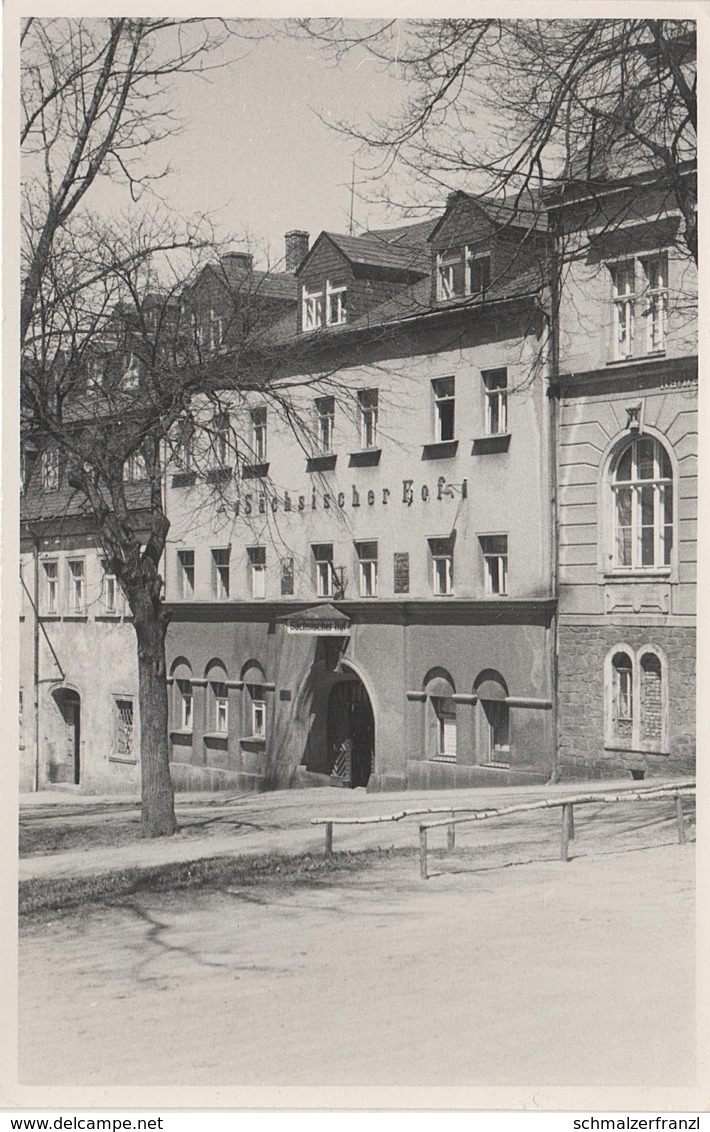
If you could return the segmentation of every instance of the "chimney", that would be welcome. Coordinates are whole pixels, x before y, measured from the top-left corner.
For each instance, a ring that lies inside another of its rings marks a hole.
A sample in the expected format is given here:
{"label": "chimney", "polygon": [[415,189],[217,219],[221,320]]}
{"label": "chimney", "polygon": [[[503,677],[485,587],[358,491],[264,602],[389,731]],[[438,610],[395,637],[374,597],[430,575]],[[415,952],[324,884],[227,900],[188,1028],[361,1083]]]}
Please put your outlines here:
{"label": "chimney", "polygon": [[308,253],[309,247],[309,233],[305,231],[295,230],[285,233],[285,268],[286,272],[295,272],[299,267]]}
{"label": "chimney", "polygon": [[253,270],[253,254],[245,252],[233,251],[224,254],[221,258],[222,265],[227,272],[230,268],[234,270],[240,270],[249,273]]}

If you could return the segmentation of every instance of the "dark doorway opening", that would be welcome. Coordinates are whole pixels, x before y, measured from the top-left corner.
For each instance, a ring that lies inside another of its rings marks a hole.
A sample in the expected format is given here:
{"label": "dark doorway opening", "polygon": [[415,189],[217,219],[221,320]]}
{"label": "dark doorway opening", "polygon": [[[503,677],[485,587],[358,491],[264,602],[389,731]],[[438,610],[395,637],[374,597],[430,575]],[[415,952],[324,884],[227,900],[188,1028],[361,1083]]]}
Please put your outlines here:
{"label": "dark doorway opening", "polygon": [[328,748],[333,758],[332,774],[348,782],[351,787],[367,786],[373,767],[375,730],[373,712],[366,688],[357,676],[337,682],[331,690],[328,702]]}
{"label": "dark doorway opening", "polygon": [[81,739],[81,701],[78,693],[70,689],[61,689],[55,693],[55,698],[64,722],[64,736],[57,763],[50,767],[50,780],[57,782],[64,782],[79,785],[81,769],[80,761]]}

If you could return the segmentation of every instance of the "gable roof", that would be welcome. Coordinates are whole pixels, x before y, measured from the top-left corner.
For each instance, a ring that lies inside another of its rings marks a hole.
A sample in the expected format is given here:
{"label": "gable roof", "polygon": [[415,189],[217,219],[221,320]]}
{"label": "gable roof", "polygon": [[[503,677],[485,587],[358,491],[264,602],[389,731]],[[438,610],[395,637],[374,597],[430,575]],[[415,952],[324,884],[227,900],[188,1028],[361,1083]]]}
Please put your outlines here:
{"label": "gable roof", "polygon": [[348,235],[325,231],[321,232],[299,267],[297,274],[301,274],[320,244],[326,239],[333,244],[354,268],[369,267],[382,268],[414,275],[420,275],[429,272],[429,253],[427,239],[437,220],[428,220],[392,229],[369,230],[357,235]]}
{"label": "gable roof", "polygon": [[495,228],[522,228],[527,231],[532,230],[545,231],[547,227],[547,217],[541,202],[524,202],[516,203],[504,200],[498,200],[485,196],[458,191],[450,196],[446,209],[433,227],[429,237],[431,243],[439,230],[449,217],[451,213],[460,203],[465,202],[478,209]]}

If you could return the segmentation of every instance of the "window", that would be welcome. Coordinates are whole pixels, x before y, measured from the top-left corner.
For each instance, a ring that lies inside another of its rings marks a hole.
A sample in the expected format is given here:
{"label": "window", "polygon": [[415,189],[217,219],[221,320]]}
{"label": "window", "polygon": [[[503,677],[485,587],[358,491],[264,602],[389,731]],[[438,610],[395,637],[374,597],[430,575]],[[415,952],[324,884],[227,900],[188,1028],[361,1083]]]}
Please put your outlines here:
{"label": "window", "polygon": [[327,281],[326,286],[327,316],[327,325],[342,324],[346,322],[346,286],[332,287]]}
{"label": "window", "polygon": [[630,657],[624,652],[617,652],[612,659],[613,685],[613,723],[614,737],[619,740],[628,740],[631,746],[633,734],[634,702],[633,689],[633,663]]}
{"label": "window", "polygon": [[302,325],[304,330],[309,330],[318,328],[323,325],[323,292],[309,292],[304,285],[302,293]]}
{"label": "window", "polygon": [[145,459],[142,453],[138,452],[134,452],[129,456],[124,465],[123,470],[123,478],[124,482],[138,482],[147,479],[147,469]]}
{"label": "window", "polygon": [[103,579],[102,590],[104,611],[108,614],[116,614],[118,611],[119,595],[119,585],[115,574],[110,571],[110,566],[108,560],[104,559],[100,563],[103,571]]}
{"label": "window", "polygon": [[134,755],[134,705],[132,699],[116,697],[115,701],[114,734],[114,747],[115,755],[120,758],[133,759]]}
{"label": "window", "polygon": [[177,554],[178,570],[178,581],[180,597],[188,600],[193,598],[195,586],[195,552],[192,550],[178,550]]}
{"label": "window", "polygon": [[267,455],[267,408],[262,406],[251,410],[251,446],[255,463],[262,463],[266,461]]}
{"label": "window", "polygon": [[131,350],[123,355],[121,385],[122,389],[127,390],[133,390],[137,388],[139,381],[139,362]]}
{"label": "window", "polygon": [[223,600],[229,598],[230,592],[230,548],[212,549],[212,571],[213,593],[218,600]]}
{"label": "window", "polygon": [[378,545],[376,541],[369,542],[359,542],[355,544],[358,557],[359,589],[360,597],[377,597],[378,565]]}
{"label": "window", "polygon": [[316,399],[315,405],[316,411],[316,441],[318,449],[321,454],[330,454],[333,450],[335,401],[333,395]]}
{"label": "window", "polygon": [[485,589],[486,595],[506,595],[508,591],[507,577],[508,573],[508,542],[507,535],[487,535],[479,538],[483,556]]}
{"label": "window", "polygon": [[666,661],[655,647],[650,645],[643,646],[635,654],[624,644],[612,651],[605,676],[607,707],[606,745],[614,749],[668,752],[667,723],[668,709],[666,681]]}
{"label": "window", "polygon": [[281,559],[281,596],[290,596],[294,594],[294,561],[293,557],[286,557]]}
{"label": "window", "polygon": [[229,465],[230,453],[230,420],[228,412],[220,412],[214,415],[212,423],[212,445],[215,464],[219,467],[225,467]]}
{"label": "window", "polygon": [[614,339],[615,345],[614,356],[617,360],[632,356],[633,350],[635,311],[635,277],[634,262],[630,261],[616,265],[612,270],[612,287],[614,314]]}
{"label": "window", "polygon": [[453,559],[453,540],[449,538],[434,538],[429,540],[429,544],[432,563],[432,571],[433,593],[438,596],[452,595],[454,582]]}
{"label": "window", "polygon": [[437,254],[437,298],[442,301],[463,295],[465,283],[464,276],[463,254],[460,250],[447,250]]}
{"label": "window", "polygon": [[214,723],[215,731],[219,733],[228,733],[228,691],[226,683],[222,681],[212,681],[211,686],[214,708]]}
{"label": "window", "polygon": [[266,548],[262,546],[249,547],[247,551],[248,555],[251,586],[251,594],[253,599],[263,599],[266,595]]}
{"label": "window", "polygon": [[193,719],[193,698],[191,681],[187,679],[178,679],[177,681],[179,712],[179,725],[182,730],[191,731]]}
{"label": "window", "polygon": [[188,417],[178,423],[175,433],[174,457],[177,464],[184,472],[192,469],[194,454],[194,422]]}
{"label": "window", "polygon": [[332,597],[334,593],[334,581],[333,548],[332,544],[320,544],[312,546],[315,568],[315,574],[316,592],[319,597]]}
{"label": "window", "polygon": [[83,559],[68,560],[69,578],[68,577],[69,588],[69,608],[72,613],[77,614],[83,614],[85,607],[85,564]]}
{"label": "window", "polygon": [[357,395],[358,403],[360,438],[361,448],[366,449],[377,448],[378,439],[378,389],[368,389],[359,391]]}
{"label": "window", "polygon": [[507,411],[507,368],[501,368],[482,372],[486,402],[486,435],[493,436],[507,433],[508,428]]}
{"label": "window", "polygon": [[217,350],[222,346],[224,339],[224,320],[218,316],[211,307],[209,312],[208,333],[208,341],[209,349],[213,351]]}
{"label": "window", "polygon": [[455,377],[448,377],[434,380],[432,386],[434,401],[434,434],[436,442],[442,442],[454,439],[455,433]]}
{"label": "window", "polygon": [[45,604],[46,612],[50,614],[54,614],[58,612],[58,561],[53,560],[43,562],[43,568],[45,576]]}
{"label": "window", "polygon": [[509,765],[510,737],[510,726],[509,705],[499,700],[482,701],[487,723],[489,743],[489,763]]}
{"label": "window", "polygon": [[484,294],[490,285],[490,255],[475,255],[467,250],[467,294],[473,295]]}
{"label": "window", "polygon": [[436,753],[435,757],[440,760],[455,762],[457,751],[456,703],[451,696],[432,696],[431,701],[436,719],[437,731]]}
{"label": "window", "polygon": [[663,254],[642,261],[645,286],[643,313],[646,325],[646,350],[649,354],[664,350],[668,307],[668,271],[667,256]]}
{"label": "window", "polygon": [[[618,360],[629,358],[635,354],[656,353],[664,350],[668,313],[668,258],[666,253],[660,253],[640,259],[631,259],[611,265],[613,313],[613,359]],[[642,331],[637,340],[636,331],[637,315],[642,323]]]}
{"label": "window", "polygon": [[248,694],[250,698],[251,730],[251,736],[254,738],[265,738],[266,734],[266,713],[265,690],[262,685],[249,684],[247,687]]}
{"label": "window", "polygon": [[659,441],[650,437],[642,436],[635,439],[623,449],[616,462],[612,481],[614,544],[613,558],[614,568],[627,570],[666,569],[670,567],[673,542],[673,490],[672,471],[669,456]]}
{"label": "window", "polygon": [[42,454],[42,460],[41,464],[42,474],[42,487],[44,491],[54,491],[58,490],[59,484],[59,454],[57,448],[48,448]]}

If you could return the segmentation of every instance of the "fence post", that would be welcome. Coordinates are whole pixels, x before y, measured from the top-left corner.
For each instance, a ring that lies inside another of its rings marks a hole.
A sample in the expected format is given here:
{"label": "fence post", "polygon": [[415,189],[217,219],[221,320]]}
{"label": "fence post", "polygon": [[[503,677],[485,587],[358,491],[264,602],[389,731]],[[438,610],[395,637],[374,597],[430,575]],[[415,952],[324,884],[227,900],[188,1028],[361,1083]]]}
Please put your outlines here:
{"label": "fence post", "polygon": [[449,853],[453,853],[455,849],[455,813],[453,810],[451,815],[452,821],[447,827],[447,849]]}
{"label": "fence post", "polygon": [[675,796],[675,804],[678,827],[679,844],[685,844],[687,840],[686,826],[685,825],[681,795],[678,792]]}
{"label": "fence post", "polygon": [[571,803],[564,803],[562,809],[561,852],[561,861],[569,861],[568,849],[570,837],[570,833],[573,823],[573,808]]}
{"label": "fence post", "polygon": [[428,879],[427,864],[427,830],[424,826],[420,825],[420,870],[422,879]]}
{"label": "fence post", "polygon": [[326,822],[325,827],[325,857],[332,857],[333,847],[333,822]]}
{"label": "fence post", "polygon": [[569,826],[569,841],[574,840],[575,836],[575,829],[574,814],[572,805],[570,805]]}

